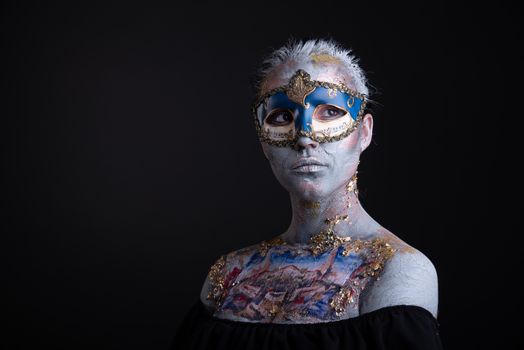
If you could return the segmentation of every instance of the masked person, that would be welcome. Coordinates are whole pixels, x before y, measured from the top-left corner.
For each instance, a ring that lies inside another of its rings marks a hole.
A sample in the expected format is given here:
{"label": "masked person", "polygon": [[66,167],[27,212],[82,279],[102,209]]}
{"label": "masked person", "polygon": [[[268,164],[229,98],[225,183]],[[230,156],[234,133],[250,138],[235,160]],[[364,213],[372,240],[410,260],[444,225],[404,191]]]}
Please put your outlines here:
{"label": "masked person", "polygon": [[442,349],[437,318],[438,302],[437,273],[431,261],[423,254],[378,224],[363,208],[358,198],[357,175],[360,155],[370,144],[373,126],[372,115],[365,112],[369,97],[366,78],[352,53],[332,40],[311,40],[289,43],[271,54],[261,69],[257,95],[252,110],[255,126],[263,151],[277,179],[290,194],[292,209],[292,218],[289,228],[283,233],[256,244],[220,256],[210,268],[200,296],[182,321],[172,344],[173,349],[411,349]]}

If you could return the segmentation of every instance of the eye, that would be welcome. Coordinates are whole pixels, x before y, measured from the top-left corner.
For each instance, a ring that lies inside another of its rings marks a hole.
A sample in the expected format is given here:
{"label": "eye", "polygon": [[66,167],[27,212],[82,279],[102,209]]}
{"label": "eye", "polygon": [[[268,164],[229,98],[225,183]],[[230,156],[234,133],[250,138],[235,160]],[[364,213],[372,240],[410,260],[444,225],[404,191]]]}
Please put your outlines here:
{"label": "eye", "polygon": [[267,117],[266,116],[265,122],[272,125],[278,126],[282,126],[287,125],[293,121],[293,117],[292,113],[288,110],[280,109],[272,111]]}
{"label": "eye", "polygon": [[332,105],[320,105],[322,106],[318,106],[316,111],[314,117],[322,121],[328,121],[336,119],[346,115],[346,111],[342,109]]}

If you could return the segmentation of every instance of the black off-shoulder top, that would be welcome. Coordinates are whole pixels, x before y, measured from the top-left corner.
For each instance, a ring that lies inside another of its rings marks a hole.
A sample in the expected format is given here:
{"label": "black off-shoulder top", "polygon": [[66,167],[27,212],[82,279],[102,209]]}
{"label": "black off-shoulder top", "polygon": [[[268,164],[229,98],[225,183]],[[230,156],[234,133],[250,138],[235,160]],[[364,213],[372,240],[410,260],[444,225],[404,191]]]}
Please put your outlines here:
{"label": "black off-shoulder top", "polygon": [[439,350],[443,349],[439,333],[439,323],[427,309],[413,305],[398,305],[386,307],[355,317],[337,321],[306,324],[291,324],[244,322],[218,318],[213,316],[199,298],[191,307],[180,324],[171,343],[171,350],[234,350],[238,349],[249,350],[307,350],[311,349],[356,350],[390,350],[394,349],[411,350]]}

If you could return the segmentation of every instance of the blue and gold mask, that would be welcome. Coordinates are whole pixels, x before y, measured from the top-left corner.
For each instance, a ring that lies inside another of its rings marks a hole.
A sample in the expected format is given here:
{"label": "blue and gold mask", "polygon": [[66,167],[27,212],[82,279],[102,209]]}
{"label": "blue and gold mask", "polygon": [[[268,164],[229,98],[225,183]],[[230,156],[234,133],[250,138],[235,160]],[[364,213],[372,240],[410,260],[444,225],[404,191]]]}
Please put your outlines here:
{"label": "blue and gold mask", "polygon": [[326,82],[311,80],[309,74],[299,68],[290,80],[288,84],[271,90],[256,100],[253,106],[253,111],[257,132],[261,142],[283,147],[294,145],[299,137],[306,136],[320,143],[337,141],[349,135],[360,123],[366,102],[366,96],[348,88],[344,85]]}

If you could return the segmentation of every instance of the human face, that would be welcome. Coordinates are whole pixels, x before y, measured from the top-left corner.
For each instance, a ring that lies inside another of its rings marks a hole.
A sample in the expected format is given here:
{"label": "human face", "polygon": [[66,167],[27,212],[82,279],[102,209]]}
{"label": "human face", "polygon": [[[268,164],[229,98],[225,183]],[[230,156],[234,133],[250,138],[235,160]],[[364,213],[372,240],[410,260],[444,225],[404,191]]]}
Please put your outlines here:
{"label": "human face", "polygon": [[[363,117],[363,124],[341,139],[330,142],[320,142],[311,137],[303,136],[296,138],[294,143],[288,147],[283,147],[262,141],[263,151],[269,161],[275,176],[285,189],[305,200],[322,200],[347,183],[355,172],[358,165],[360,154],[369,142],[372,125],[372,120],[370,114]],[[339,76],[336,72],[323,70],[316,73],[315,80],[319,80],[336,83],[340,81]],[[277,79],[273,79],[275,85],[283,83]]]}

